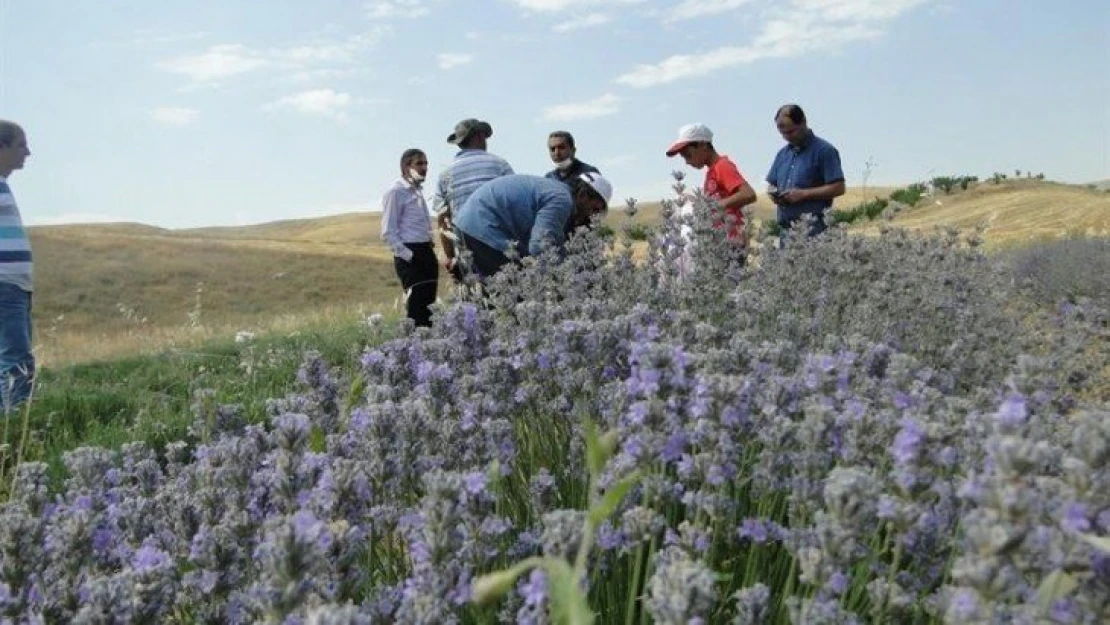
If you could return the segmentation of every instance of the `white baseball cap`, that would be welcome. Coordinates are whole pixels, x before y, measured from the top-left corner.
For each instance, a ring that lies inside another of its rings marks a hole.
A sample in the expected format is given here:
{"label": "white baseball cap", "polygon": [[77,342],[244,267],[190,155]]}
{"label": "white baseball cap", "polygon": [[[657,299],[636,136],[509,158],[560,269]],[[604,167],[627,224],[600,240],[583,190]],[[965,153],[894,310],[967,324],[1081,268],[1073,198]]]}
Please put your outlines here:
{"label": "white baseball cap", "polygon": [[612,186],[610,182],[599,173],[591,172],[580,173],[579,178],[585,182],[602,197],[608,206],[612,195]]}
{"label": "white baseball cap", "polygon": [[708,127],[700,123],[693,123],[680,127],[678,134],[678,138],[667,148],[666,155],[671,158],[690,143],[699,142],[711,142],[713,138],[713,133]]}

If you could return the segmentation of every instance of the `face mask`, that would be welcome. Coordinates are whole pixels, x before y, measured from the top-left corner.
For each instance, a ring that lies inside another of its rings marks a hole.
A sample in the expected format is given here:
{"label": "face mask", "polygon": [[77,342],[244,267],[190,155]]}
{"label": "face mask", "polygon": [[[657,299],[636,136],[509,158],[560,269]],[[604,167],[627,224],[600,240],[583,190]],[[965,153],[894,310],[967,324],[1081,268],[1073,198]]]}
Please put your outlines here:
{"label": "face mask", "polygon": [[573,163],[573,157],[556,163],[556,167],[560,170],[564,171],[571,167]]}
{"label": "face mask", "polygon": [[424,177],[418,173],[416,169],[410,168],[408,173],[411,180],[415,183],[419,183],[423,181]]}

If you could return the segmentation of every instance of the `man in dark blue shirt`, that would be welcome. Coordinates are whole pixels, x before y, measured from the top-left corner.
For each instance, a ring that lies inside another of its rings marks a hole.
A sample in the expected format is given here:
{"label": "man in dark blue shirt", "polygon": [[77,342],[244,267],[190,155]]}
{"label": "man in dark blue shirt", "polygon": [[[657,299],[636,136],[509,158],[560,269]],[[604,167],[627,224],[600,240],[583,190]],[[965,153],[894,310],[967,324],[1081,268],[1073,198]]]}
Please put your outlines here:
{"label": "man in dark blue shirt", "polygon": [[569,181],[578,179],[583,173],[600,173],[597,168],[582,161],[577,158],[575,141],[572,135],[566,131],[561,130],[550,133],[548,140],[548,147],[549,155],[556,168],[546,173],[544,177],[566,183]]}
{"label": "man in dark blue shirt", "polygon": [[808,127],[804,111],[797,104],[787,104],[779,108],[774,119],[778,130],[787,143],[777,154],[767,176],[768,194],[776,204],[778,224],[783,231],[791,227],[807,213],[816,219],[808,231],[808,236],[815,236],[826,230],[825,213],[832,205],[833,199],[845,193],[845,180],[838,151],[831,143],[817,136]]}

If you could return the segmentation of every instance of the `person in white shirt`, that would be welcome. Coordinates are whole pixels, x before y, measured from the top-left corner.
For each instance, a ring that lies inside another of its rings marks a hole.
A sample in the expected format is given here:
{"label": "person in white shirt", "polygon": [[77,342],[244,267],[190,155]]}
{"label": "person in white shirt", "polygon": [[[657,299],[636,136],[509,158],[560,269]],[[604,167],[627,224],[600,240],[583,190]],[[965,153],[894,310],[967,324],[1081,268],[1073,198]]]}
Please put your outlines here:
{"label": "person in white shirt", "polygon": [[431,326],[431,306],[437,298],[439,264],[433,247],[431,219],[422,188],[428,169],[428,159],[423,151],[414,148],[404,151],[400,161],[401,177],[385,192],[382,203],[381,238],[388,244],[394,256],[394,266],[406,295],[406,315],[419,327]]}

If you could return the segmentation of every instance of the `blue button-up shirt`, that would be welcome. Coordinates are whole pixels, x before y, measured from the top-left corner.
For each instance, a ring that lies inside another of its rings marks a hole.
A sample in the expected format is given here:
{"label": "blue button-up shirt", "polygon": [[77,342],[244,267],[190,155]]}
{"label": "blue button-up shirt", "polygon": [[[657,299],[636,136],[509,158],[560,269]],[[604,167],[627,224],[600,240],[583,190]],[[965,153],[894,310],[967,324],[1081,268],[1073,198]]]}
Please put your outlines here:
{"label": "blue button-up shirt", "polygon": [[562,246],[566,238],[566,227],[574,209],[574,202],[568,185],[543,177],[521,174],[515,174],[496,178],[486,183],[473,192],[466,203],[456,212],[454,224],[458,230],[499,251],[507,251],[514,241],[516,250],[521,257],[540,254],[545,240],[551,245]]}
{"label": "blue button-up shirt", "polygon": [[[844,180],[844,176],[838,151],[832,144],[810,132],[806,141],[800,148],[789,144],[778,151],[765,181],[782,191],[812,188]],[[778,205],[778,220],[781,225],[786,225],[807,213],[820,215],[823,211],[832,206],[832,200],[824,199]]]}

